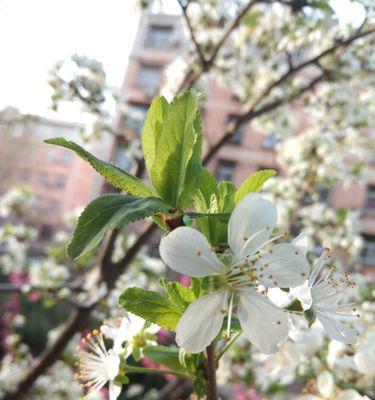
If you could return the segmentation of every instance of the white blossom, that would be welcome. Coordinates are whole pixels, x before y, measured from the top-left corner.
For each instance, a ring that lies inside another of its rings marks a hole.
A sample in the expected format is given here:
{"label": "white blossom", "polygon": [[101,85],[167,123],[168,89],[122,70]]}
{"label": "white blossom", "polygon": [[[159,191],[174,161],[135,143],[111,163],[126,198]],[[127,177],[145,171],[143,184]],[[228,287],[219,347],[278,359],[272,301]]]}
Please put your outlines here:
{"label": "white blossom", "polygon": [[181,318],[176,329],[176,340],[179,346],[190,352],[196,353],[201,351],[210,344],[220,331],[225,315],[228,315],[227,335],[229,336],[233,305],[238,298],[237,313],[243,332],[252,343],[264,353],[273,353],[278,351],[278,344],[282,342],[288,334],[287,319],[285,313],[270,302],[267,297],[256,291],[259,284],[269,287],[283,287],[296,286],[304,280],[307,275],[309,267],[304,255],[292,244],[278,244],[268,251],[264,247],[279,237],[270,239],[271,233],[276,224],[277,212],[273,204],[254,192],[244,198],[235,208],[230,218],[228,226],[228,241],[230,249],[221,259],[214,253],[204,235],[195,229],[187,227],[179,227],[163,238],[160,244],[160,254],[164,262],[177,272],[194,277],[217,276],[223,281],[223,287],[216,292],[207,294],[192,303]]}

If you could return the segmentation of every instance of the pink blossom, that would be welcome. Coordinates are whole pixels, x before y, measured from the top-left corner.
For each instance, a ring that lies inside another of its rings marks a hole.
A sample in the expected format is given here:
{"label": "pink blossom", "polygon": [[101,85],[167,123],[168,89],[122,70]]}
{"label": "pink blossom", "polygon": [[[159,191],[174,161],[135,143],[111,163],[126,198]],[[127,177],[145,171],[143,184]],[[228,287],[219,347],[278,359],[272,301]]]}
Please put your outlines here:
{"label": "pink blossom", "polygon": [[191,283],[191,278],[189,276],[183,275],[180,280],[180,281],[184,286],[189,287]]}

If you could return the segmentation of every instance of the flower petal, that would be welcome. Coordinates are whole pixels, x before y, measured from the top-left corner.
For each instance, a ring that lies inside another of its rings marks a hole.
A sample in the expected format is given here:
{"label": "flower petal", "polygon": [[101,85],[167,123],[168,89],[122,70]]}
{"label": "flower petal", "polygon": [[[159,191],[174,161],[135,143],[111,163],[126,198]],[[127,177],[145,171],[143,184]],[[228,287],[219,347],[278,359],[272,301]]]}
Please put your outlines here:
{"label": "flower petal", "polygon": [[251,255],[268,240],[277,221],[277,211],[275,206],[269,201],[264,199],[257,193],[250,193],[239,202],[235,208],[229,220],[228,231],[228,241],[229,245],[236,257],[236,259],[240,259],[246,256]]}
{"label": "flower petal", "polygon": [[337,395],[336,400],[371,400],[368,396],[364,395],[362,396],[360,393],[353,389],[348,389],[341,392]]}
{"label": "flower petal", "polygon": [[243,332],[250,342],[262,352],[266,354],[270,354],[275,353],[279,350],[278,345],[288,337],[288,321],[287,317],[283,311],[272,304],[268,298],[251,289],[251,291],[244,291],[240,293],[240,299],[238,309],[238,316]]}
{"label": "flower petal", "polygon": [[283,308],[288,306],[294,300],[293,296],[289,293],[284,291],[279,288],[270,288],[267,293],[268,297],[271,301],[273,303],[277,306]]}
{"label": "flower petal", "polygon": [[313,303],[312,290],[313,289],[309,287],[308,281],[305,281],[303,285],[296,287],[290,289],[290,294],[298,300],[299,300],[301,304],[304,311],[310,309]]}
{"label": "flower petal", "polygon": [[226,290],[222,290],[206,295],[202,297],[190,304],[178,323],[176,330],[176,343],[185,350],[192,353],[198,353],[204,350],[215,338],[218,334],[223,323],[224,315],[222,311],[226,295]]}
{"label": "flower petal", "polygon": [[117,399],[121,393],[122,389],[122,387],[120,384],[110,381],[109,386],[109,400],[117,400]]}
{"label": "flower petal", "polygon": [[275,245],[270,252],[263,254],[261,258],[256,262],[254,266],[259,272],[259,281],[269,287],[295,287],[303,284],[309,274],[310,266],[304,254],[301,253],[298,248],[291,244],[287,243],[282,243],[284,244]]}
{"label": "flower petal", "polygon": [[119,372],[120,362],[120,358],[117,353],[113,350],[112,349],[108,351],[107,367],[107,371],[108,379],[112,381],[117,376]]}
{"label": "flower petal", "polygon": [[293,239],[291,243],[300,249],[298,250],[301,251],[306,257],[309,246],[309,241],[308,237],[305,232],[301,232],[295,239]]}
{"label": "flower petal", "polygon": [[161,258],[168,266],[179,273],[188,275],[194,277],[202,277],[210,275],[221,270],[222,265],[213,251],[205,236],[199,231],[189,227],[178,227],[162,239],[159,248]]}
{"label": "flower petal", "polygon": [[317,317],[321,323],[329,338],[342,342],[346,344],[356,344],[358,341],[357,337],[357,333],[355,330],[348,327],[343,323],[333,317],[331,317],[325,313],[317,311]]}
{"label": "flower petal", "polygon": [[331,373],[327,371],[323,371],[318,375],[316,383],[319,393],[325,398],[329,398],[333,395],[335,388],[334,380],[332,375]]}

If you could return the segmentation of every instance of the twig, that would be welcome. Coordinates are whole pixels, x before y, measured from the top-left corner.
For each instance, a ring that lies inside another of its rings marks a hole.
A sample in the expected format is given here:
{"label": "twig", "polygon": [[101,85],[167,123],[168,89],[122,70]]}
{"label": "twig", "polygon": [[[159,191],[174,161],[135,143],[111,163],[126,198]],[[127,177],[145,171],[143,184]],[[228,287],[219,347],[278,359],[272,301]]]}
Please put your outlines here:
{"label": "twig", "polygon": [[242,331],[238,332],[225,344],[225,346],[217,353],[216,357],[216,361],[217,363],[226,352],[235,342],[241,335],[242,333]]}
{"label": "twig", "polygon": [[177,390],[186,382],[181,379],[177,379],[172,381],[171,381],[162,388],[158,393],[158,395],[157,400],[168,400],[174,398],[172,397],[176,390]]}
{"label": "twig", "polygon": [[312,80],[310,83],[303,87],[295,94],[284,98],[280,98],[274,101],[267,103],[258,110],[251,110],[239,116],[235,123],[229,126],[222,138],[214,145],[210,148],[204,158],[204,163],[206,164],[210,162],[224,144],[228,142],[235,131],[239,125],[245,122],[249,122],[258,117],[266,113],[271,111],[284,104],[287,104],[300,97],[302,94],[311,90],[315,87],[318,82],[322,81],[326,74],[322,73]]}
{"label": "twig", "polygon": [[190,19],[187,12],[188,6],[189,3],[183,4],[180,0],[179,3],[183,13],[184,19],[188,28],[190,35],[192,41],[194,45],[199,58],[200,65],[204,68],[205,65],[207,61],[206,60],[201,47],[197,40],[193,27],[192,27]]}
{"label": "twig", "polygon": [[208,163],[222,146],[229,141],[231,137],[239,126],[245,122],[249,122],[257,117],[275,109],[281,105],[285,104],[294,100],[304,93],[314,88],[316,84],[324,78],[328,76],[327,71],[325,71],[312,80],[309,84],[299,90],[296,94],[269,102],[258,108],[258,104],[263,102],[271,92],[275,88],[281,85],[295,73],[311,65],[317,65],[322,58],[334,52],[341,47],[347,46],[351,43],[360,38],[375,33],[375,29],[370,29],[360,32],[357,31],[355,34],[345,40],[338,41],[332,46],[323,51],[319,54],[300,64],[292,69],[290,69],[278,79],[270,84],[256,99],[243,114],[239,115],[236,120],[228,124],[225,133],[219,141],[210,148],[204,158],[204,162]]}
{"label": "twig", "polygon": [[362,37],[375,33],[375,29],[369,29],[361,32],[357,32],[345,40],[341,40],[339,39],[335,41],[335,44],[323,51],[317,55],[303,62],[296,66],[289,67],[289,70],[278,79],[273,82],[253,101],[253,105],[250,109],[254,109],[265,97],[269,95],[274,88],[278,87],[286,81],[297,72],[311,65],[318,65],[319,61],[326,56],[334,52],[339,48],[344,47],[348,45],[354,41]]}
{"label": "twig", "polygon": [[210,68],[211,68],[214,63],[219,51],[232,32],[237,28],[244,17],[247,13],[253,6],[262,0],[253,0],[248,2],[246,6],[241,10],[235,19],[231,20],[228,24],[221,37],[215,46],[209,58],[205,60],[204,64],[200,63],[199,67],[195,70],[193,66],[189,68],[178,90],[179,91],[193,86],[200,76]]}

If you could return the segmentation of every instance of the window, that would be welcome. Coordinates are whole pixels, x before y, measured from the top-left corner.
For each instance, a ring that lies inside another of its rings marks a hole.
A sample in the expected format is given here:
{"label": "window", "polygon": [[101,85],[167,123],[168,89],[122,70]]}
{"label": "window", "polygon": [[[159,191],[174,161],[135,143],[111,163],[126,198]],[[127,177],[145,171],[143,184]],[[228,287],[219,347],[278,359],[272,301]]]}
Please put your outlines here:
{"label": "window", "polygon": [[53,200],[48,200],[46,203],[46,211],[51,213],[57,211],[59,208],[59,204],[57,200],[51,199]]}
{"label": "window", "polygon": [[55,182],[56,188],[64,188],[66,184],[66,177],[63,175],[58,175],[56,176],[56,180]]}
{"label": "window", "polygon": [[[245,127],[242,123],[240,126],[238,126],[236,130],[228,142],[236,144],[240,143],[245,131]],[[228,124],[233,122],[235,123],[237,119],[237,117],[233,115],[230,115],[228,119]]]}
{"label": "window", "polygon": [[324,203],[328,202],[330,192],[328,188],[324,187],[318,187],[316,191],[318,196],[319,201]]}
{"label": "window", "polygon": [[235,163],[231,161],[223,160],[219,160],[217,164],[216,170],[216,174],[215,174],[218,181],[225,181],[232,180],[232,178],[234,174],[235,167]]}
{"label": "window", "polygon": [[48,174],[44,172],[40,172],[38,175],[38,182],[40,186],[45,187],[49,187],[49,179]]}
{"label": "window", "polygon": [[22,169],[19,173],[20,180],[23,182],[29,182],[31,178],[31,174],[29,170],[27,169]]}
{"label": "window", "polygon": [[123,123],[124,128],[127,127],[131,128],[135,130],[140,131],[143,125],[144,120],[146,115],[149,108],[149,104],[132,104],[129,111],[125,116],[124,114]]}
{"label": "window", "polygon": [[279,140],[275,132],[273,132],[267,135],[266,135],[263,141],[262,146],[267,149],[274,149],[278,143],[279,141]]}
{"label": "window", "polygon": [[171,26],[161,26],[151,25],[148,30],[145,43],[147,47],[154,48],[167,48],[171,46],[171,43],[173,27]]}
{"label": "window", "polygon": [[55,152],[51,151],[47,153],[46,152],[45,161],[48,164],[52,164],[55,160]]}
{"label": "window", "polygon": [[366,265],[375,266],[375,236],[368,235],[364,235],[363,237],[364,241],[364,245],[361,256],[361,262]]}
{"label": "window", "polygon": [[367,188],[366,198],[365,205],[365,210],[373,212],[375,212],[375,185],[368,185]]}
{"label": "window", "polygon": [[60,162],[64,165],[68,165],[70,162],[72,158],[72,153],[68,151],[63,151],[61,155]]}
{"label": "window", "polygon": [[161,67],[155,66],[146,65],[142,65],[140,69],[137,81],[137,85],[140,87],[144,88],[148,88],[155,89],[159,87],[161,78],[161,74],[162,70]]}

